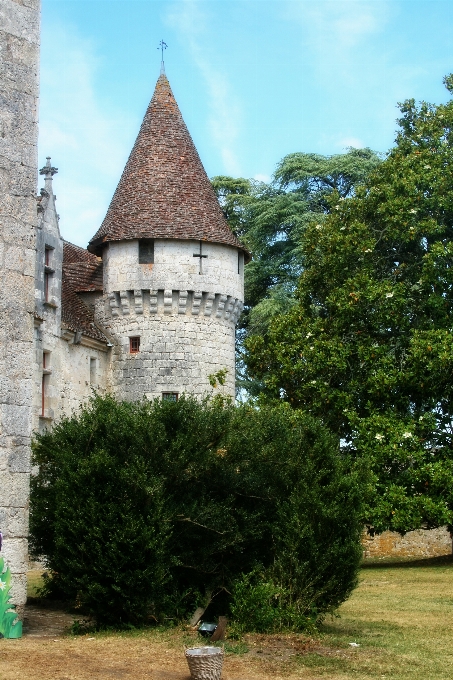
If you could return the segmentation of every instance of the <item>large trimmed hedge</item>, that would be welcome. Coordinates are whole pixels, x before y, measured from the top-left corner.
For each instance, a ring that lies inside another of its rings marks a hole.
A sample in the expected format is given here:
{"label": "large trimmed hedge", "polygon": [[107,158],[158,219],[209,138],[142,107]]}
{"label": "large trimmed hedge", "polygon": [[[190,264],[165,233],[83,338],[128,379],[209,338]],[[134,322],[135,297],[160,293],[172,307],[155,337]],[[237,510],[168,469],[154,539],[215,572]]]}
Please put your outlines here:
{"label": "large trimmed hedge", "polygon": [[[342,603],[354,588],[361,554],[361,485],[357,473],[340,453],[337,440],[318,422],[285,406],[257,410],[248,406],[234,407],[215,400],[201,404],[192,398],[161,402],[119,403],[110,397],[96,397],[80,413],[62,421],[50,432],[36,436],[33,460],[40,470],[32,480],[31,507],[31,545],[34,556],[46,556],[50,576],[47,589],[83,606],[95,616],[99,624],[120,625],[188,616],[197,606],[212,600],[210,613],[232,613],[242,628],[299,628]],[[263,615],[260,619],[256,600],[262,592]],[[250,608],[256,609],[259,623],[251,623]]]}

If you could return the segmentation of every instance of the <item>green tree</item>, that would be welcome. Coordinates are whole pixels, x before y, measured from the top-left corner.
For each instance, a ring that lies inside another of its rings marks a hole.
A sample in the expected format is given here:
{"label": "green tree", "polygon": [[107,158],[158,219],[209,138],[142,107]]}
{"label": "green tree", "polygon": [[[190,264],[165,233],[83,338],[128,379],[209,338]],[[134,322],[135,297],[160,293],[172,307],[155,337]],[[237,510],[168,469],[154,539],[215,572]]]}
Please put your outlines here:
{"label": "green tree", "polygon": [[271,184],[250,180],[219,176],[213,178],[212,183],[230,226],[252,253],[252,260],[245,269],[245,309],[238,325],[238,362],[239,384],[252,393],[258,393],[262,387],[259,381],[253,382],[248,377],[241,359],[243,341],[251,333],[265,335],[272,318],[280,313],[289,311],[295,303],[295,289],[302,270],[301,240],[307,226],[315,216],[321,222],[330,211],[329,198],[333,192],[343,198],[351,196],[355,188],[380,162],[379,156],[369,149],[358,149],[350,148],[347,153],[328,156],[304,153],[294,153],[287,156],[278,164]]}
{"label": "green tree", "polygon": [[[300,280],[295,308],[275,320],[267,336],[252,336],[246,341],[248,371],[266,386],[267,394],[322,418],[356,456],[366,456],[375,477],[375,493],[365,518],[378,532],[388,528],[400,531],[453,524],[453,456],[452,445],[453,387],[453,337],[452,332],[453,276],[453,103],[434,105],[407,100],[400,107],[402,114],[396,145],[351,198],[345,200],[337,191],[328,196],[332,212],[324,221],[312,220],[301,243],[303,270]],[[453,91],[453,76],[444,79],[448,90]]]}
{"label": "green tree", "polygon": [[261,332],[266,329],[266,321],[279,310],[284,312],[293,301],[295,289],[302,265],[300,243],[306,227],[315,215],[320,219],[330,212],[329,196],[334,192],[344,199],[352,194],[355,188],[380,162],[378,155],[369,149],[358,149],[350,148],[347,153],[328,156],[304,153],[294,153],[287,156],[277,165],[273,181],[269,184],[241,178],[236,179],[222,176],[212,178],[212,183],[231,228],[241,238],[252,254],[252,261],[245,270],[246,312],[244,327],[258,328]]}

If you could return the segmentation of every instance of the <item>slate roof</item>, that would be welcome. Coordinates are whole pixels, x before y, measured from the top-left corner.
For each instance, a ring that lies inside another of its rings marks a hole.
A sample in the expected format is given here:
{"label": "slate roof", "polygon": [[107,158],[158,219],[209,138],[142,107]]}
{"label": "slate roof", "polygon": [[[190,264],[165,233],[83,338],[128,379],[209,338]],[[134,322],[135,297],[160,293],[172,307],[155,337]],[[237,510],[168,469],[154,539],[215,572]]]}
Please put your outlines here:
{"label": "slate roof", "polygon": [[62,322],[66,328],[103,342],[107,342],[107,338],[96,325],[93,310],[79,297],[78,292],[102,292],[103,288],[102,277],[102,262],[95,256],[84,249],[64,240],[63,247],[62,290]]}
{"label": "slate roof", "polygon": [[101,227],[90,242],[88,248],[91,252],[100,254],[103,244],[112,241],[146,238],[163,238],[201,240],[231,245],[247,252],[229,228],[184,121],[165,75],[160,75],[154,93],[143,120],[139,133]]}

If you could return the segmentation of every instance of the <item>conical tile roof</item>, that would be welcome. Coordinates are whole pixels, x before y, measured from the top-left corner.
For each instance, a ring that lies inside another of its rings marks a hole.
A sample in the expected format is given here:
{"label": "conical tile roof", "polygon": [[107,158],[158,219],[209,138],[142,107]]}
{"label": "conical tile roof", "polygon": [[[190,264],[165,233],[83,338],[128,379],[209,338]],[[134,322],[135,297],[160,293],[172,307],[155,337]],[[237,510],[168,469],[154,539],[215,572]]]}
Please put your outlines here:
{"label": "conical tile roof", "polygon": [[201,240],[226,244],[244,249],[229,228],[172,92],[166,76],[162,74],[159,78],[136,140],[101,227],[87,246],[89,251],[99,253],[104,243],[111,241],[145,238],[161,238]]}

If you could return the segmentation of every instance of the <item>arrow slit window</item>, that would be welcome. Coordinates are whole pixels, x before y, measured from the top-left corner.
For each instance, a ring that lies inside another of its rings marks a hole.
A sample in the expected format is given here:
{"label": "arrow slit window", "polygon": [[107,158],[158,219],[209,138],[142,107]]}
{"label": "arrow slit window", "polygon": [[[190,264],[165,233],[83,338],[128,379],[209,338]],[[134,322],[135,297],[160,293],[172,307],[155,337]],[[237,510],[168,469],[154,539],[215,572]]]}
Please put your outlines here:
{"label": "arrow slit window", "polygon": [[46,245],[45,249],[44,266],[44,302],[50,302],[50,295],[52,279],[50,278],[54,275],[54,270],[51,265],[52,264],[51,260],[52,256],[53,248]]}

